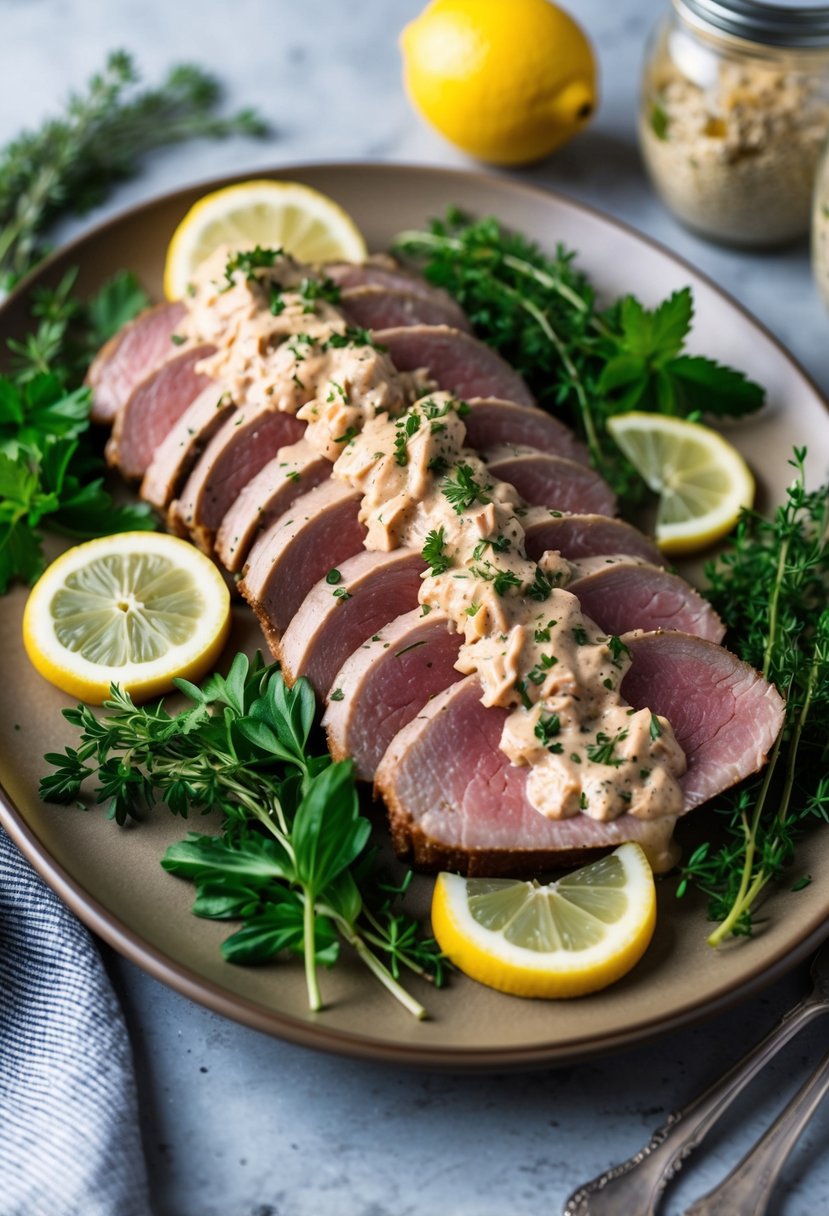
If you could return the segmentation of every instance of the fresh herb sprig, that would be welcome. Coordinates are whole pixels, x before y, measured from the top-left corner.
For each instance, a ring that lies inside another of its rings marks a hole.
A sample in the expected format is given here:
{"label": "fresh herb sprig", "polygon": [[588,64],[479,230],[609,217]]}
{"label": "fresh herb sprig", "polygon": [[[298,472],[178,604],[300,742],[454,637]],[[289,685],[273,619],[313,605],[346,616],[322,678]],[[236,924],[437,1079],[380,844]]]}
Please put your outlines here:
{"label": "fresh herb sprig", "polygon": [[401,966],[440,985],[447,967],[434,940],[421,936],[416,921],[400,912],[393,888],[381,884],[369,845],[370,823],[360,814],[351,761],[337,762],[310,750],[316,707],[312,687],[302,678],[289,690],[276,666],[238,654],[225,678],[215,673],[200,685],[176,681],[191,707],[171,716],[161,704],[139,708],[114,685],[100,720],[85,705],[64,711],[65,718],[81,732],[78,746],[44,757],[57,770],[41,780],[41,794],[47,801],[75,802],[86,782],[94,782],[93,797],[121,825],[161,801],[177,816],[217,809],[224,818],[219,836],[192,834],[166,851],[163,868],[194,882],[197,894],[193,912],[200,916],[244,921],[222,946],[223,957],[234,963],[260,963],[286,953],[304,957],[309,1006],[314,1011],[322,1007],[316,967],[333,965],[345,941],[380,982],[414,1017],[423,1018],[426,1010],[398,983]]}
{"label": "fresh herb sprig", "polygon": [[85,93],[70,96],[64,116],[47,121],[36,131],[23,133],[0,151],[0,292],[8,290],[42,258],[47,249],[43,237],[48,226],[65,213],[84,213],[103,199],[112,183],[134,176],[144,155],[155,148],[197,137],[223,138],[238,133],[254,136],[265,134],[265,124],[250,108],[224,119],[215,115],[221,92],[213,77],[191,64],[174,67],[159,87],[143,90],[137,87],[139,78],[132,57],[122,50],[110,53],[103,71],[92,77]]}
{"label": "fresh herb sprig", "polygon": [[32,310],[38,324],[23,341],[9,340],[11,373],[0,377],[0,594],[4,594],[13,580],[34,581],[43,569],[42,532],[44,526],[79,539],[128,530],[153,528],[155,524],[149,507],[138,503],[116,506],[103,484],[103,464],[87,438],[91,400],[90,391],[80,383],[93,352],[148,302],[133,275],[122,274],[109,281],[87,305],[72,295],[77,272],[72,269],[55,289],[39,288],[33,294]]}
{"label": "fresh herb sprig", "polygon": [[451,293],[466,311],[477,335],[500,352],[524,375],[541,405],[553,412],[563,412],[586,438],[594,465],[629,503],[641,500],[645,492],[644,483],[607,434],[607,418],[635,408],[682,416],[702,412],[718,416],[740,416],[756,411],[763,403],[764,391],[741,373],[702,356],[684,351],[694,312],[690,288],[677,291],[652,311],[630,294],[601,309],[589,280],[574,266],[575,255],[559,244],[553,257],[546,256],[533,241],[504,229],[493,217],[472,221],[453,208],[443,220],[432,220],[427,231],[405,231],[397,237],[394,249],[419,263],[427,279]]}
{"label": "fresh herb sprig", "polygon": [[[791,463],[796,471],[785,501],[769,521],[754,512],[746,511],[727,551],[707,568],[708,596],[728,626],[727,644],[777,686],[786,698],[785,723],[765,769],[714,805],[725,824],[726,843],[717,845],[707,840],[692,853],[682,871],[679,895],[692,883],[708,895],[710,918],[719,922],[708,941],[715,946],[731,935],[750,935],[755,924],[757,903],[770,882],[781,878],[794,858],[798,836],[810,821],[829,821],[829,535],[829,486],[808,492],[805,481],[805,449],[796,449]],[[806,885],[809,876],[799,876],[793,889]]]}

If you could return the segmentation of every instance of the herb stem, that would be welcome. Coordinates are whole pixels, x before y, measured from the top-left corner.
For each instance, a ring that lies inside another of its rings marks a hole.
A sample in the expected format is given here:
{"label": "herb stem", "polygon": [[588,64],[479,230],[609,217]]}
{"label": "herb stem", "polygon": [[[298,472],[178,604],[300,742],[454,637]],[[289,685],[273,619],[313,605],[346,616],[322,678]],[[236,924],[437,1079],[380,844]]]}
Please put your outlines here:
{"label": "herb stem", "polygon": [[427,1018],[427,1010],[397,982],[381,961],[368,947],[364,939],[340,916],[332,909],[325,907],[322,911],[334,919],[347,942],[351,945],[361,960],[390,993],[419,1021]]}
{"label": "herb stem", "polygon": [[314,901],[311,891],[306,888],[302,893],[303,901],[303,946],[306,983],[309,1006],[312,1012],[318,1012],[322,1007],[321,995],[319,990],[316,964],[315,909]]}

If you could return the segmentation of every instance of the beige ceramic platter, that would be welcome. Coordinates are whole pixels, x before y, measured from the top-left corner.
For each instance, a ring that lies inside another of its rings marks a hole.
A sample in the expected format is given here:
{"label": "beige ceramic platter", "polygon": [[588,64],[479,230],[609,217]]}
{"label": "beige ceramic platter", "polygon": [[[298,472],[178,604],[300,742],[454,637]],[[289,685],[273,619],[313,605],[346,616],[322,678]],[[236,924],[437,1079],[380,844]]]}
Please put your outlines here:
{"label": "beige ceramic platter", "polygon": [[[243,969],[223,963],[217,947],[229,928],[189,915],[193,887],[164,873],[158,864],[165,848],[191,827],[209,829],[209,821],[186,824],[160,810],[138,828],[121,830],[98,813],[42,805],[36,794],[43,753],[72,743],[72,733],[59,713],[70,701],[45,683],[29,668],[20,643],[20,621],[25,595],[19,588],[0,602],[0,646],[4,664],[0,691],[0,821],[52,887],[93,930],[147,971],[197,1001],[251,1026],[302,1044],[366,1058],[460,1069],[501,1068],[580,1058],[655,1035],[745,998],[808,954],[829,928],[829,832],[816,832],[802,845],[797,871],[814,877],[806,890],[772,896],[759,935],[713,953],[705,944],[706,923],[702,904],[675,899],[675,878],[660,882],[658,928],[649,952],[629,976],[601,994],[568,1003],[529,1002],[497,994],[458,977],[442,992],[412,985],[431,1013],[428,1021],[414,1022],[356,963],[347,959],[322,978],[325,1012],[308,1015],[301,966],[290,963]],[[398,230],[418,226],[453,203],[476,215],[493,214],[552,249],[558,240],[579,251],[579,262],[607,297],[631,291],[650,304],[691,282],[697,303],[693,347],[746,370],[767,387],[770,405],[764,417],[735,431],[736,440],[756,473],[765,503],[781,499],[788,479],[787,455],[793,444],[809,444],[812,482],[822,481],[829,466],[829,427],[822,399],[802,371],[768,334],[709,281],[636,233],[571,201],[505,180],[445,170],[369,165],[334,165],[281,170],[272,176],[299,179],[333,196],[358,220],[373,251],[384,249]],[[36,279],[55,281],[68,266],[80,266],[79,290],[86,293],[119,268],[133,268],[153,297],[159,298],[164,250],[177,221],[210,183],[140,207],[96,230],[52,259]],[[0,308],[0,341],[26,326],[21,293]],[[233,643],[255,649],[262,642],[245,609],[238,607]],[[422,878],[415,885],[412,908],[426,911],[432,883]],[[687,843],[706,828],[704,807],[685,828]]]}

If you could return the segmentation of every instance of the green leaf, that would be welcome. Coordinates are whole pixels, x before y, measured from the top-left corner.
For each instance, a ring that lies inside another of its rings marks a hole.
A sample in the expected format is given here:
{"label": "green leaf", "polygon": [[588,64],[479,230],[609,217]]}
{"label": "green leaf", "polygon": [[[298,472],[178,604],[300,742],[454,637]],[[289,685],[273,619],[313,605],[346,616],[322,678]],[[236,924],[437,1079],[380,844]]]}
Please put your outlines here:
{"label": "green leaf", "polygon": [[608,360],[602,371],[597,384],[598,391],[603,394],[611,393],[620,388],[638,384],[648,375],[647,361],[643,356],[624,353]]}
{"label": "green leaf", "polygon": [[222,878],[234,877],[256,886],[278,879],[292,879],[295,873],[292,860],[277,840],[249,831],[244,836],[232,842],[223,838],[190,833],[187,838],[168,847],[161,862],[165,870],[192,879],[206,879],[211,873]]}
{"label": "green leaf", "polygon": [[370,822],[359,816],[358,801],[353,779],[351,762],[341,762],[329,766],[314,779],[297,810],[293,825],[292,838],[296,856],[297,879],[316,896],[359,856],[370,835]]}
{"label": "green leaf", "polygon": [[197,896],[192,907],[193,914],[199,917],[210,919],[243,919],[254,914],[261,904],[261,894],[258,889],[238,883],[238,881],[221,878],[200,882],[197,886]]}
{"label": "green leaf", "polygon": [[[283,951],[302,956],[304,949],[303,905],[298,894],[292,893],[295,897],[293,901],[268,906],[259,914],[249,919],[245,925],[222,944],[222,955],[228,962],[247,965],[267,962]],[[336,962],[339,952],[339,943],[333,923],[325,916],[316,916],[314,923],[314,955],[316,964],[330,966]]]}
{"label": "green leaf", "polygon": [[99,348],[128,322],[149,305],[149,298],[140,285],[136,276],[131,271],[122,271],[107,281],[89,303],[87,308],[88,316],[92,328],[91,343],[95,349]]}
{"label": "green leaf", "polygon": [[673,382],[683,415],[697,409],[708,415],[731,417],[739,417],[756,412],[764,405],[765,391],[761,386],[748,379],[743,373],[704,357],[686,355],[670,361],[664,369]]}
{"label": "green leaf", "polygon": [[690,288],[685,288],[674,293],[654,310],[646,310],[634,296],[625,296],[621,303],[621,319],[625,350],[629,353],[647,359],[653,366],[658,366],[677,355],[682,348],[690,327],[693,315],[693,306]]}

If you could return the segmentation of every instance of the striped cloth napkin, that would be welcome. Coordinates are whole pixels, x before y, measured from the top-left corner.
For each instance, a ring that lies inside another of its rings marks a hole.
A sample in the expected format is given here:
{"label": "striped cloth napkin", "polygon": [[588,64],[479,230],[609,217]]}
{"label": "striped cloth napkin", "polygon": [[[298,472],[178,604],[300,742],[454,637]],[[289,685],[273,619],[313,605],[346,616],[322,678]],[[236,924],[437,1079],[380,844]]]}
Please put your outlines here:
{"label": "striped cloth napkin", "polygon": [[0,1216],[148,1216],[150,1208],[139,1126],[131,1050],[123,1015],[93,939],[26,862],[0,828]]}

